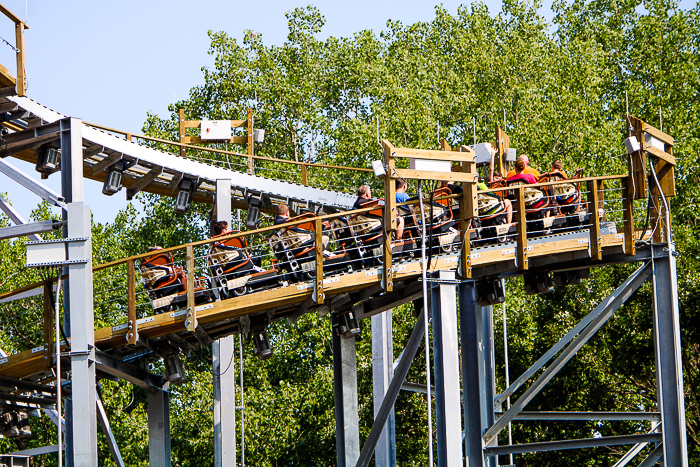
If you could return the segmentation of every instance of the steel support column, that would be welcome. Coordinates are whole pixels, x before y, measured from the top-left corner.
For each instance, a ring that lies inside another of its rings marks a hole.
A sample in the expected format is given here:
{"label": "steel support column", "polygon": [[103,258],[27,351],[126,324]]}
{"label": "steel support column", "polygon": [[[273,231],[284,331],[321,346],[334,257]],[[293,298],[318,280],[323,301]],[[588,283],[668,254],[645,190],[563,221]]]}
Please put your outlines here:
{"label": "steel support column", "polygon": [[[388,388],[393,376],[393,344],[392,309],[371,317],[372,341],[373,387],[373,393],[374,415],[376,419]],[[392,409],[386,424],[379,439],[375,453],[375,466],[380,467],[396,467],[396,453],[395,420],[394,410]]]}
{"label": "steel support column", "polygon": [[[212,344],[213,374],[214,463],[215,467],[236,467],[236,438],[235,369],[234,358],[235,348],[234,335],[220,338]],[[225,221],[231,226],[231,181],[227,179],[216,180],[216,197],[214,209],[214,222]]]}
{"label": "steel support column", "polygon": [[163,389],[148,389],[148,395],[149,461],[149,467],[171,467],[171,446],[170,429],[169,406],[169,395],[167,387]]}
{"label": "steel support column", "polygon": [[684,467],[688,466],[682,362],[680,334],[675,251],[673,245],[669,244],[668,256],[653,259],[653,301],[655,346],[657,373],[657,395],[662,419],[663,453],[664,465],[668,467]]}
{"label": "steel support column", "polygon": [[[448,467],[463,465],[462,446],[462,435],[459,369],[459,354],[455,284],[440,282],[438,292],[433,291],[432,309],[433,317],[433,339],[435,378],[436,420],[438,455],[438,465]],[[455,280],[455,271],[440,271],[439,276],[440,281]]]}
{"label": "steel support column", "polygon": [[482,435],[485,429],[482,424],[481,411],[480,368],[478,333],[478,324],[481,311],[477,302],[476,285],[474,281],[466,281],[458,286],[460,319],[463,397],[465,436],[465,443],[466,463],[467,467],[484,467],[484,458],[482,442]]}
{"label": "steel support column", "polygon": [[333,313],[332,318],[333,322],[332,333],[334,375],[334,392],[336,427],[337,465],[343,467],[355,465],[360,455],[359,423],[357,386],[356,347],[354,338],[344,339],[335,332],[337,316]]}
{"label": "steel support column", "polygon": [[[495,411],[494,407],[495,391],[495,360],[494,343],[493,310],[492,306],[479,307],[476,314],[477,318],[477,334],[479,369],[480,412],[482,428],[492,426],[495,421]],[[490,467],[495,467],[496,463],[496,458],[486,458],[485,463]],[[493,447],[498,445],[496,437],[486,446]]]}
{"label": "steel support column", "polygon": [[61,123],[61,172],[63,197],[67,204],[64,215],[68,227],[64,229],[64,237],[77,238],[88,238],[83,242],[71,242],[68,247],[68,260],[87,260],[86,263],[71,264],[67,268],[69,279],[65,291],[68,328],[71,339],[70,355],[71,359],[72,389],[71,404],[66,404],[71,410],[68,448],[72,450],[72,465],[76,467],[98,467],[97,446],[97,429],[94,327],[92,265],[91,254],[91,221],[90,210],[83,202],[83,181],[82,122],[78,119],[70,118]]}

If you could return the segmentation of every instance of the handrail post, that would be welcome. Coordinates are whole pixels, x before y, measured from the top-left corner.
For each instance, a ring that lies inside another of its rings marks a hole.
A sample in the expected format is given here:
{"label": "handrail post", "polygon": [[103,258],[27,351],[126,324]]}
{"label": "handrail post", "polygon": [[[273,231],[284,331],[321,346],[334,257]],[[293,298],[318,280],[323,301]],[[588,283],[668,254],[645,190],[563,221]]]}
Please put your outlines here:
{"label": "handrail post", "polygon": [[187,313],[186,326],[188,331],[194,332],[198,325],[196,316],[194,287],[195,281],[195,268],[193,248],[191,244],[186,247],[186,272],[187,294]]}
{"label": "handrail post", "polygon": [[308,171],[307,164],[302,162],[301,167],[301,177],[302,185],[307,186],[308,186]]}
{"label": "handrail post", "polygon": [[623,221],[624,245],[623,247],[625,255],[630,256],[635,255],[635,235],[634,214],[633,210],[634,204],[634,192],[632,189],[632,174],[622,180],[623,210]]}
{"label": "handrail post", "polygon": [[323,277],[323,246],[322,223],[322,219],[318,218],[314,220],[315,238],[315,251],[316,255],[315,266],[314,296],[313,298],[316,304],[324,304]]}
{"label": "handrail post", "polygon": [[247,116],[247,131],[248,159],[248,168],[251,175],[255,174],[254,160],[252,156],[254,155],[253,131],[253,110],[249,106]]}
{"label": "handrail post", "polygon": [[588,198],[588,208],[591,225],[590,226],[590,238],[589,243],[591,256],[592,260],[598,261],[602,260],[602,241],[600,225],[599,196],[599,189],[601,185],[601,181],[596,179],[587,182]]}
{"label": "handrail post", "polygon": [[179,112],[179,143],[181,144],[179,147],[180,156],[184,158],[186,157],[186,149],[183,145],[183,140],[185,136],[185,118],[184,109],[180,107]]}
{"label": "handrail post", "polygon": [[25,24],[21,21],[15,24],[17,59],[17,71],[16,86],[17,94],[20,98],[26,96],[26,87],[25,64],[25,56],[24,52],[25,48],[24,34]]}
{"label": "handrail post", "polygon": [[127,293],[128,315],[127,335],[126,336],[128,345],[136,345],[138,341],[137,319],[136,314],[135,271],[134,259],[130,259],[127,263]]}
{"label": "handrail post", "polygon": [[528,270],[527,247],[527,227],[524,186],[522,185],[517,188],[517,198],[515,203],[518,214],[518,221],[516,227],[516,240],[517,238],[516,255],[517,265],[520,270]]}
{"label": "handrail post", "polygon": [[392,249],[391,234],[397,229],[397,221],[396,194],[394,178],[395,161],[392,154],[393,146],[388,140],[382,141],[384,156],[384,161],[387,167],[387,172],[384,178],[385,191],[384,222],[384,243],[382,284],[385,291],[393,291],[393,284]]}
{"label": "handrail post", "polygon": [[460,215],[459,226],[462,246],[461,253],[460,274],[463,279],[472,278],[470,234],[469,229],[471,223],[471,219],[476,217],[477,195],[477,189],[476,184],[468,183],[463,183],[463,193],[459,199],[460,207]]}
{"label": "handrail post", "polygon": [[54,335],[53,328],[53,310],[51,296],[53,292],[52,287],[52,282],[44,282],[43,299],[43,330],[44,352],[44,364],[45,368],[52,368],[52,360],[51,355],[52,355]]}

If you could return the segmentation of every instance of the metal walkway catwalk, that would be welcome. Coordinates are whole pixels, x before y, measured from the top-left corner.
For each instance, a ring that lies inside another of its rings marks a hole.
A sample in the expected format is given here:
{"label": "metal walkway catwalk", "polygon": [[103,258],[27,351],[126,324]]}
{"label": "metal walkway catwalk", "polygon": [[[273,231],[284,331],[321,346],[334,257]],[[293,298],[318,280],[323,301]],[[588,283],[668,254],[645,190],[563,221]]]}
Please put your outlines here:
{"label": "metal walkway catwalk", "polygon": [[[280,203],[295,204],[308,207],[311,202],[313,206],[344,210],[350,209],[356,198],[352,195],[239,172],[181,157],[126,140],[84,124],[82,132],[84,143],[84,176],[93,180],[104,181],[107,169],[120,159],[128,164],[123,178],[129,200],[140,190],[166,196],[173,196],[178,185],[183,178],[188,178],[199,184],[192,201],[211,203],[215,192],[216,180],[230,180],[232,195],[240,207],[246,208],[248,195],[265,195],[265,201],[272,205]],[[5,136],[0,158],[13,156],[36,164],[34,149],[57,140],[58,136],[55,132],[45,134],[42,129],[66,117],[26,97],[11,96],[0,99],[0,112],[8,112],[20,117],[13,121],[18,131]]]}

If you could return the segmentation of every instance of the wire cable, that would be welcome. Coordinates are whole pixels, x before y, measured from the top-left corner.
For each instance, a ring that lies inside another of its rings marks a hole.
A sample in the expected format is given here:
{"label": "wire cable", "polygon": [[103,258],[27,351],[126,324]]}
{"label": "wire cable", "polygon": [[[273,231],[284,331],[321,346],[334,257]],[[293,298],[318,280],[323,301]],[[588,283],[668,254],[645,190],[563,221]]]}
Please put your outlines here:
{"label": "wire cable", "polygon": [[423,203],[423,197],[421,180],[418,180],[418,186],[419,202],[421,218],[421,271],[423,287],[423,309],[425,332],[424,336],[425,342],[426,366],[427,405],[428,405],[427,413],[429,430],[428,439],[429,461],[428,465],[433,466],[433,448],[432,409],[431,381],[430,370],[429,330],[429,313],[427,289],[427,269],[425,245],[426,241],[425,215]]}

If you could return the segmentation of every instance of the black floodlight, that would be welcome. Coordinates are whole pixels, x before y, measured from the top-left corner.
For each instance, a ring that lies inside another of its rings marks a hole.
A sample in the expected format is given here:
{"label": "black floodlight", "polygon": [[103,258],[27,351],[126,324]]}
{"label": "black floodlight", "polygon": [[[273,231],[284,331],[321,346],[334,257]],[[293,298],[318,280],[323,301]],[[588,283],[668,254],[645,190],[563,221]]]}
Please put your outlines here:
{"label": "black floodlight", "polygon": [[183,178],[179,185],[177,194],[175,202],[174,211],[177,214],[183,214],[189,209],[191,202],[192,196],[194,192],[195,188],[195,183],[192,179]]}
{"label": "black floodlight", "polygon": [[163,354],[163,358],[164,362],[166,375],[165,376],[168,381],[173,384],[180,384],[186,382],[186,377],[181,359],[176,351],[170,351]]}
{"label": "black floodlight", "polygon": [[107,175],[104,182],[102,192],[103,194],[111,196],[121,190],[122,186],[122,181],[123,173],[126,168],[126,164],[122,159],[111,166],[107,171]]}
{"label": "black floodlight", "polygon": [[61,154],[59,149],[53,145],[42,145],[37,152],[37,156],[36,171],[47,176],[59,170],[60,170],[60,164]]}
{"label": "black floodlight", "polygon": [[273,353],[270,346],[267,330],[264,329],[260,331],[256,331],[253,333],[254,349],[253,353],[261,360],[265,360],[271,357]]}
{"label": "black floodlight", "polygon": [[248,196],[247,203],[248,206],[245,224],[249,229],[254,229],[256,228],[260,218],[260,209],[262,206],[262,196],[258,194],[259,195],[252,195]]}
{"label": "black floodlight", "polygon": [[348,311],[350,312],[343,313],[339,315],[339,327],[338,331],[341,337],[347,339],[358,336],[361,332],[361,329],[355,315],[352,311]]}
{"label": "black floodlight", "polygon": [[525,285],[525,292],[530,295],[547,293],[553,291],[554,283],[549,271],[539,271],[532,273],[526,274],[523,276]]}
{"label": "black floodlight", "polygon": [[505,297],[502,280],[498,279],[486,279],[481,281],[477,282],[477,292],[479,305],[483,307],[505,302]]}
{"label": "black floodlight", "polygon": [[32,433],[29,423],[29,419],[27,413],[20,411],[17,414],[17,420],[19,428],[19,434],[18,439],[25,439],[31,437]]}

